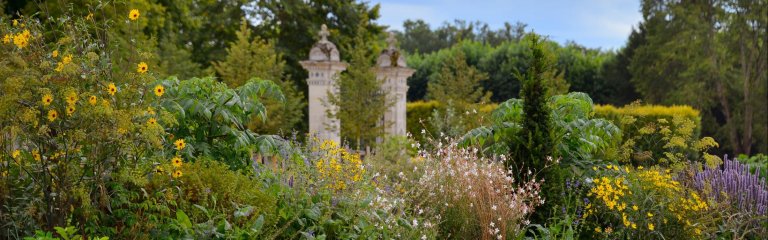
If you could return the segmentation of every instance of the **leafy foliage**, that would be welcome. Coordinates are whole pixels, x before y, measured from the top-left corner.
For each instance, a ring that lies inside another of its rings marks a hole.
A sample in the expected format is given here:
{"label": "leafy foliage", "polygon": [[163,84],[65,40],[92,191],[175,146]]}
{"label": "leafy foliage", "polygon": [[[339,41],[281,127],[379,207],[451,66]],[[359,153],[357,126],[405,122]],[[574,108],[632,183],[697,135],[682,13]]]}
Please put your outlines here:
{"label": "leafy foliage", "polygon": [[227,51],[226,60],[213,63],[213,67],[221,77],[222,81],[231,87],[238,87],[244,84],[251,78],[258,78],[272,81],[279,85],[285,97],[284,100],[265,98],[261,99],[264,103],[272,121],[261,121],[255,118],[249,123],[249,127],[258,133],[274,134],[290,132],[303,118],[303,110],[306,106],[303,96],[291,82],[283,79],[285,64],[281,54],[277,53],[274,44],[253,36],[245,19],[243,19],[238,32],[236,32],[237,40],[231,43]]}
{"label": "leafy foliage", "polygon": [[243,85],[232,89],[208,76],[207,78],[195,78],[183,81],[173,78],[161,81],[160,84],[167,87],[166,97],[162,99],[160,106],[172,113],[179,125],[170,126],[168,131],[173,134],[174,139],[183,139],[191,145],[184,149],[184,154],[190,156],[198,156],[207,155],[227,163],[233,168],[242,169],[250,165],[249,155],[258,139],[258,135],[247,128],[247,124],[255,115],[265,121],[267,116],[266,106],[260,100],[265,97],[284,100],[283,96],[278,85],[270,81],[256,79],[252,79]]}
{"label": "leafy foliage", "polygon": [[[585,93],[570,93],[566,95],[552,96],[547,103],[548,107],[552,110],[549,121],[553,127],[553,158],[562,157],[564,162],[586,168],[592,165],[596,160],[615,149],[621,139],[621,130],[610,122],[606,120],[592,117],[594,113],[591,99]],[[478,146],[487,153],[505,153],[510,151],[510,144],[525,144],[519,133],[522,129],[522,123],[524,114],[523,109],[524,101],[519,99],[511,99],[499,105],[500,106],[491,114],[492,124],[471,130],[462,139],[462,145],[467,146]]]}

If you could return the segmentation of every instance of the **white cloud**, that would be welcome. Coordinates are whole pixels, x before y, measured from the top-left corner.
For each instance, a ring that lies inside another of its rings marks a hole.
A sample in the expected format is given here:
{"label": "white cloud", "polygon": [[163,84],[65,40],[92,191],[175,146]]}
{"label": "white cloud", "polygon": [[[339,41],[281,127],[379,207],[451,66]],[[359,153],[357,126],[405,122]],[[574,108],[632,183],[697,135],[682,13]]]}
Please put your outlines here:
{"label": "white cloud", "polygon": [[[436,8],[432,5],[427,4],[397,3],[388,2],[386,3],[380,3],[381,7],[380,11],[381,17],[377,22],[383,25],[388,25],[390,30],[403,30],[402,25],[405,20],[412,19],[421,19],[429,23],[434,27],[435,23],[442,22],[440,18],[436,12]],[[373,2],[374,4],[379,2]]]}

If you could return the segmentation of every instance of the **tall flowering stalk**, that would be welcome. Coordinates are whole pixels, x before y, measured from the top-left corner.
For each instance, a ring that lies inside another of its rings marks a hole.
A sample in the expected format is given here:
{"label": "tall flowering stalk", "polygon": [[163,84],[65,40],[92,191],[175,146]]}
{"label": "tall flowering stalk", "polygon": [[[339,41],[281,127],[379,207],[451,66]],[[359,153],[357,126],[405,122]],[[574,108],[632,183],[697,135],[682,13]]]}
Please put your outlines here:
{"label": "tall flowering stalk", "polygon": [[735,207],[743,211],[764,215],[768,212],[768,189],[765,178],[759,177],[759,170],[751,174],[748,166],[725,156],[723,165],[719,168],[707,168],[696,173],[693,184],[694,188],[705,193],[718,202],[730,202]]}

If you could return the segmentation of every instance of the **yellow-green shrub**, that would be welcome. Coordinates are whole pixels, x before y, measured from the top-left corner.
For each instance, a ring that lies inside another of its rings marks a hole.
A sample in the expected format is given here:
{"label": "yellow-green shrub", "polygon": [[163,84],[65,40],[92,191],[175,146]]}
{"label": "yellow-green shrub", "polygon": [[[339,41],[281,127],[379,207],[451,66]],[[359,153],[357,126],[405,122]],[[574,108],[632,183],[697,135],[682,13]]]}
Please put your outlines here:
{"label": "yellow-green shrub", "polygon": [[[198,159],[197,161],[183,164],[178,168],[169,163],[157,167],[162,171],[156,171],[151,182],[147,187],[148,191],[166,191],[165,200],[177,203],[179,208],[189,215],[193,222],[204,222],[208,220],[205,212],[193,205],[199,205],[211,212],[224,213],[230,222],[237,223],[231,213],[246,206],[250,206],[254,209],[247,218],[257,218],[263,214],[267,220],[274,220],[274,214],[271,210],[275,208],[276,200],[261,190],[261,182],[237,171],[230,170],[227,164],[208,159]],[[177,171],[181,171],[180,177],[173,174]]]}
{"label": "yellow-green shrub", "polygon": [[[417,101],[415,102],[410,102],[406,104],[406,117],[407,115],[406,124],[407,132],[412,133],[417,140],[422,140],[421,131],[426,130],[430,132],[433,132],[432,126],[428,122],[433,115],[434,110],[439,109],[443,105],[437,101]],[[482,104],[477,107],[477,111],[482,116],[487,116],[498,107],[498,104],[493,103],[489,104]]]}
{"label": "yellow-green shrub", "polygon": [[620,154],[620,161],[631,161],[637,165],[672,164],[689,160],[698,160],[702,159],[710,165],[714,165],[720,162],[720,158],[705,152],[710,148],[719,146],[711,137],[699,138],[701,127],[701,118],[698,111],[689,106],[674,106],[642,105],[635,103],[619,108],[609,105],[595,105],[595,116],[609,120],[621,128],[623,136],[623,145]]}

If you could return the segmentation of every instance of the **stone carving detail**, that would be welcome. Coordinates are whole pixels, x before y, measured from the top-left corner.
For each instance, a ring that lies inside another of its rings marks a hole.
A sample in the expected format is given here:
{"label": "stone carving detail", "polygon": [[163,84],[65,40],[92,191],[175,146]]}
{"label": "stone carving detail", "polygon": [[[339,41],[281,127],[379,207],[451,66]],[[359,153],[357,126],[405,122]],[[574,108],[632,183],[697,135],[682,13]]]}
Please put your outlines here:
{"label": "stone carving detail", "polygon": [[316,43],[315,43],[310,51],[309,58],[310,61],[340,61],[339,52],[335,44],[327,40],[327,38],[330,34],[325,24],[323,24],[320,31],[318,33],[321,39]]}
{"label": "stone carving detail", "polygon": [[377,60],[377,65],[380,67],[407,67],[406,64],[405,59],[400,52],[395,46],[397,41],[395,37],[394,33],[390,32],[387,41],[388,45],[387,49],[383,50]]}

